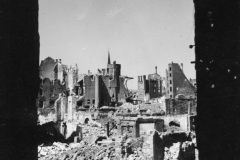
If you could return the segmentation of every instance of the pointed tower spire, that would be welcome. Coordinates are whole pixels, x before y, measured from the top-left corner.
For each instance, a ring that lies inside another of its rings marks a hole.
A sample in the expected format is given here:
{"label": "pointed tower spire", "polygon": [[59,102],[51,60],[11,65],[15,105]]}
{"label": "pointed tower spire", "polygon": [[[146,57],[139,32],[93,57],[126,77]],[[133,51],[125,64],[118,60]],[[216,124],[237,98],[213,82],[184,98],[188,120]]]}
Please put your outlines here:
{"label": "pointed tower spire", "polygon": [[108,49],[108,64],[111,64],[110,58],[110,54]]}
{"label": "pointed tower spire", "polygon": [[78,75],[78,65],[76,63],[76,72]]}

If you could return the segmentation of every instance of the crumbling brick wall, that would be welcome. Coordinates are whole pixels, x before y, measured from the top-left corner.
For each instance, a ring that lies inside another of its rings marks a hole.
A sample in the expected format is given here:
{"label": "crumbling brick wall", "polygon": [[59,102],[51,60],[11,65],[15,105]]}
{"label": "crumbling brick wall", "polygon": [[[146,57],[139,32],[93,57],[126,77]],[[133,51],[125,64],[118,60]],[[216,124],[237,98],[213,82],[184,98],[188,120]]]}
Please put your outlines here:
{"label": "crumbling brick wall", "polygon": [[158,85],[158,81],[156,80],[149,80],[148,83],[149,81],[148,86],[149,84],[149,89],[150,99],[159,97],[159,89],[158,91],[159,86]]}
{"label": "crumbling brick wall", "polygon": [[166,115],[178,115],[187,114],[196,115],[196,110],[197,104],[195,99],[167,99],[165,100],[166,106]]}
{"label": "crumbling brick wall", "polygon": [[96,91],[95,87],[96,89],[95,83],[95,79],[94,75],[88,75],[84,77],[85,89],[86,90],[85,95],[85,105],[93,105],[95,100],[95,89]]}
{"label": "crumbling brick wall", "polygon": [[176,91],[176,95],[181,94],[187,97],[191,97],[189,96],[195,97],[195,90],[194,86],[190,83],[188,79],[185,79],[179,87],[177,87]]}
{"label": "crumbling brick wall", "polygon": [[125,78],[119,77],[119,84],[117,89],[119,90],[117,90],[118,94],[118,101],[121,102],[122,101],[123,102],[124,101],[126,96],[127,96],[128,93],[126,87],[125,89],[124,82]]}

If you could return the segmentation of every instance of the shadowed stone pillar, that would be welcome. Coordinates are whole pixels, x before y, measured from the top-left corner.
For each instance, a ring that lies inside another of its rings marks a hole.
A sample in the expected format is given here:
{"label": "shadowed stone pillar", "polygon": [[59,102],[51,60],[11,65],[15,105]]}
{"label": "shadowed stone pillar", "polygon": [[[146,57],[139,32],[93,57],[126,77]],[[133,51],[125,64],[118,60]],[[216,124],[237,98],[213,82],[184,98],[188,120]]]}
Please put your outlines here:
{"label": "shadowed stone pillar", "polygon": [[100,88],[99,84],[100,86],[99,82],[99,78],[101,78],[97,75],[95,75],[95,108],[99,108],[99,95],[100,91],[99,88],[100,90],[99,86]]}
{"label": "shadowed stone pillar", "polygon": [[68,96],[68,120],[72,121],[73,119],[73,112],[72,107],[73,97],[72,96]]}

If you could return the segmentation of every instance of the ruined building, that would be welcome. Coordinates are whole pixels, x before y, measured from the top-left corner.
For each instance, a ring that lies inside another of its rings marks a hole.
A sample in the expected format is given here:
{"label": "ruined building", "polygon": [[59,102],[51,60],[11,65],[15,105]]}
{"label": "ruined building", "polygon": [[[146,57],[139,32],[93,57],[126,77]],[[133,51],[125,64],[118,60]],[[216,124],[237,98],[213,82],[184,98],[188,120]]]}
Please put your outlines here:
{"label": "ruined building", "polygon": [[149,98],[151,99],[153,98],[157,98],[161,96],[162,96],[162,78],[157,72],[157,67],[155,67],[155,72],[154,74],[150,74],[148,75],[148,79],[146,79],[146,75],[140,76],[138,76],[138,99],[140,100],[144,100],[144,96],[147,94],[149,94]]}
{"label": "ruined building", "polygon": [[[189,81],[186,77],[183,71],[179,65],[180,64],[175,63],[171,62],[173,63],[168,64],[168,68],[166,71],[166,96],[170,98],[174,98],[177,96],[175,95],[181,94],[187,97],[195,97],[195,89],[194,87]],[[182,66],[183,68],[183,65]]]}
{"label": "ruined building", "polygon": [[124,102],[125,102],[129,95],[127,85],[127,81],[132,77],[122,76],[121,73],[121,65],[116,63],[115,60],[111,65],[110,56],[108,54],[108,63],[106,69],[98,70],[98,74],[92,74],[89,70],[89,74],[78,74],[78,66],[74,67],[70,66],[69,68],[61,63],[61,59],[55,60],[50,57],[48,57],[41,62],[40,67],[40,77],[41,81],[38,99],[37,104],[38,108],[52,108],[55,103],[55,107],[60,102],[56,102],[57,100],[60,101],[59,99],[64,99],[65,110],[71,112],[78,109],[80,107],[88,108],[91,106],[100,107],[104,105],[111,106],[115,106]]}
{"label": "ruined building", "polygon": [[55,60],[50,57],[47,57],[47,58],[41,61],[40,68],[40,83],[39,93],[37,101],[37,105],[38,111],[42,114],[55,113],[56,117],[55,117],[57,121],[63,119],[64,114],[67,113],[72,113],[68,115],[71,119],[71,116],[74,110],[76,110],[76,103],[78,96],[78,91],[80,87],[81,86],[77,83],[78,81],[78,68],[76,64],[76,68],[71,66],[69,68],[65,65],[61,63],[61,59],[57,59]]}
{"label": "ruined building", "polygon": [[116,61],[115,61],[111,64],[110,60],[110,56],[108,53],[108,62],[107,67],[106,69],[98,70],[98,74],[91,74],[89,71],[89,74],[84,76],[83,81],[85,88],[84,102],[85,103],[81,104],[87,107],[91,106],[95,106],[96,108],[100,107],[104,105],[109,106],[115,106],[124,102],[128,96],[127,80],[132,79],[131,77],[123,76],[121,74],[121,65],[116,63]]}
{"label": "ruined building", "polygon": [[58,98],[60,93],[66,93],[67,87],[67,66],[62,64],[61,61],[61,59],[58,60],[58,59],[55,60],[50,57],[47,57],[47,58],[41,61],[39,73],[40,79],[40,85],[38,99],[37,104],[38,102],[38,108],[47,108],[54,105],[54,103]]}

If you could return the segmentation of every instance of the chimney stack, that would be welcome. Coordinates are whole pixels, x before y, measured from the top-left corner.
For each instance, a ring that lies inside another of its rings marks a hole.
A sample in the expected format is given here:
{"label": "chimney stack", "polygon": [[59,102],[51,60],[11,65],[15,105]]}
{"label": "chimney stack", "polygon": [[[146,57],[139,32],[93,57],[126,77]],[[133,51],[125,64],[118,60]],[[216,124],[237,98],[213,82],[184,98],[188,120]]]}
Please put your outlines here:
{"label": "chimney stack", "polygon": [[143,75],[143,81],[146,81],[146,75]]}
{"label": "chimney stack", "polygon": [[61,59],[59,59],[59,63],[61,63]]}
{"label": "chimney stack", "polygon": [[58,59],[56,59],[56,62],[58,62]]}
{"label": "chimney stack", "polygon": [[155,72],[157,75],[157,66],[155,66]]}
{"label": "chimney stack", "polygon": [[102,69],[103,76],[104,75],[106,74],[105,69]]}

